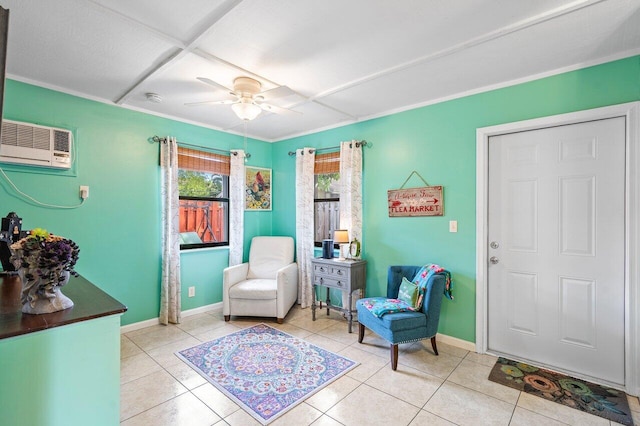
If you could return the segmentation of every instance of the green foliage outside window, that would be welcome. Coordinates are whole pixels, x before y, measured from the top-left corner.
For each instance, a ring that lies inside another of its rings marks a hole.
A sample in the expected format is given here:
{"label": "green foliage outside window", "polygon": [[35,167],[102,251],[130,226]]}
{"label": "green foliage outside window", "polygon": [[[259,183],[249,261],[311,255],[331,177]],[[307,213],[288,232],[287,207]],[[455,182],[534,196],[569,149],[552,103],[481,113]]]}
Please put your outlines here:
{"label": "green foliage outside window", "polygon": [[321,174],[317,175],[317,182],[318,188],[322,191],[329,192],[331,184],[336,181],[340,179],[340,173],[329,173],[327,174]]}
{"label": "green foliage outside window", "polygon": [[199,172],[187,170],[178,170],[178,183],[180,196],[195,197],[221,197],[223,189],[223,178],[221,175],[203,172]]}

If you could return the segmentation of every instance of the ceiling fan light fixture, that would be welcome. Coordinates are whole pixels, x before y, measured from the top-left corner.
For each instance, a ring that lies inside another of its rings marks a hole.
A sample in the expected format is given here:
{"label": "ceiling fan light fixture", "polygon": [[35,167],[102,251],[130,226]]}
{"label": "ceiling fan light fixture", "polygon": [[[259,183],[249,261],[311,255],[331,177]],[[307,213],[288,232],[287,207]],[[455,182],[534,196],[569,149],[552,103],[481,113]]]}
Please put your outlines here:
{"label": "ceiling fan light fixture", "polygon": [[261,113],[262,109],[257,105],[253,103],[251,99],[241,99],[241,101],[232,105],[231,107],[234,112],[241,120],[250,121],[254,119]]}

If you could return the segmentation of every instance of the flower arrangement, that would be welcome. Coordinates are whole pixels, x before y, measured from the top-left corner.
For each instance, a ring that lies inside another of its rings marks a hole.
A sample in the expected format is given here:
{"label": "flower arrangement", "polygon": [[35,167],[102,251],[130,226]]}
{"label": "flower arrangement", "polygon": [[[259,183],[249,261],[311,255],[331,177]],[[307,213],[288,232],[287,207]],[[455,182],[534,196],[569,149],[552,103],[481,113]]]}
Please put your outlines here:
{"label": "flower arrangement", "polygon": [[28,236],[11,245],[11,249],[15,251],[21,250],[22,252],[20,263],[17,267],[32,267],[36,265],[28,261],[35,257],[37,261],[37,268],[43,270],[47,269],[68,271],[72,276],[79,276],[74,269],[80,251],[78,245],[72,240],[51,234],[42,228],[34,228]]}
{"label": "flower arrangement", "polygon": [[[11,260],[16,267],[22,280],[22,294],[23,312],[32,313],[47,313],[73,306],[73,302],[60,293],[59,288],[66,284],[70,275],[79,276],[74,268],[80,251],[78,245],[69,239],[54,235],[41,228],[34,228],[27,237],[21,239],[10,246],[12,254]],[[64,297],[68,301],[59,302],[60,297]]]}

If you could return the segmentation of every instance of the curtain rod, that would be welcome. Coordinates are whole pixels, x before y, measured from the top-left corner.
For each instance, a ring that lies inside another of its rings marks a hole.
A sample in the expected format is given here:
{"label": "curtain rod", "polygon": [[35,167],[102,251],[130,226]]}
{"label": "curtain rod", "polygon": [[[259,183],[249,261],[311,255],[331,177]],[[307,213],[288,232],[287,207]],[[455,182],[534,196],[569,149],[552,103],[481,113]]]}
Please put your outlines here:
{"label": "curtain rod", "polygon": [[[191,144],[178,141],[177,143],[182,146],[196,148],[201,150],[205,150],[223,153],[223,154],[227,154],[236,156],[237,152],[226,150],[219,149],[198,145]],[[166,143],[166,138],[155,135],[151,138],[153,142]],[[245,158],[250,158],[251,154],[247,152],[245,154]]]}
{"label": "curtain rod", "polygon": [[[340,146],[331,146],[333,147],[319,148],[313,148],[309,150],[309,153],[315,152],[326,151],[335,150],[340,148]],[[360,141],[356,141],[356,147],[361,146],[367,146],[367,142],[366,140],[362,140]],[[288,154],[290,156],[295,156],[297,152],[293,151],[289,151]]]}

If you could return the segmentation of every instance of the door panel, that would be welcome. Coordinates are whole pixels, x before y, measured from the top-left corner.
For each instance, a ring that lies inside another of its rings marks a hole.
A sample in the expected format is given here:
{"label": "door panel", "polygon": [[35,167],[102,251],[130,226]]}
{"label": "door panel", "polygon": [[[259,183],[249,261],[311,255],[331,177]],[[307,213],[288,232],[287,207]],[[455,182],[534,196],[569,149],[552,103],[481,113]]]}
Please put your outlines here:
{"label": "door panel", "polygon": [[625,168],[625,118],[621,117],[496,136],[489,138],[489,205],[488,230],[489,242],[497,242],[497,248],[489,247],[487,253],[499,261],[488,265],[488,349],[493,352],[618,384],[624,384],[624,220]]}
{"label": "door panel", "polygon": [[538,303],[538,282],[536,274],[517,272],[508,272],[507,277],[511,284],[509,287],[510,294],[509,300],[527,300],[528,303],[521,305],[512,303],[508,326],[510,330],[527,334],[534,335],[538,335],[538,314],[539,310]]}
{"label": "door panel", "polygon": [[583,177],[560,177],[560,184],[560,254],[565,255],[572,255],[595,256],[595,218],[596,214],[595,207],[596,190],[595,179],[592,175]]}
{"label": "door panel", "polygon": [[560,307],[560,334],[559,332],[560,341],[564,343],[574,344],[589,348],[596,349],[596,299],[595,282],[592,280],[587,280],[569,277],[560,277],[560,292],[561,296]]}

